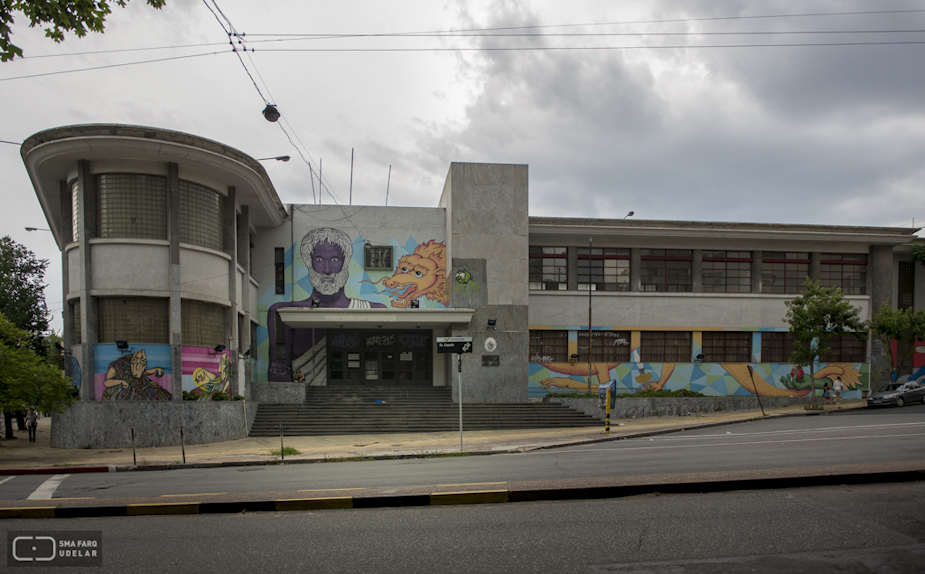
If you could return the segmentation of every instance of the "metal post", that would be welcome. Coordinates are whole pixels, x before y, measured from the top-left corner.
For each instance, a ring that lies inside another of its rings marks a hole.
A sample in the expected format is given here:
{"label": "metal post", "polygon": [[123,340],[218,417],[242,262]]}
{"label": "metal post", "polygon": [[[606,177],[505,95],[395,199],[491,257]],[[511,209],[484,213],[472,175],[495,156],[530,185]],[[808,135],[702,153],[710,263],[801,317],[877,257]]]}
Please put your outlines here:
{"label": "metal post", "polygon": [[132,446],[133,454],[133,465],[137,465],[136,447],[135,444],[135,432],[133,426],[131,429]]}
{"label": "metal post", "polygon": [[185,447],[184,432],[182,424],[180,427],[181,448],[182,456],[182,460],[184,464],[186,464]]}
{"label": "metal post", "polygon": [[[594,273],[593,275],[592,242],[592,238],[589,238],[589,251],[588,258],[589,282],[588,286],[589,294],[588,331],[588,369],[587,394],[591,395],[592,360],[592,342],[593,338],[592,323],[592,303],[593,281]],[[599,380],[600,382],[600,373]]]}
{"label": "metal post", "polygon": [[281,460],[284,460],[285,456],[284,454],[283,433],[282,425],[280,423],[279,427],[280,431],[281,456]]}
{"label": "metal post", "polygon": [[748,365],[747,367],[750,374],[750,377],[753,384],[753,388],[755,389],[755,394],[761,408],[763,416],[766,416],[760,396],[758,393],[754,380],[753,369],[751,365]]}
{"label": "metal post", "polygon": [[610,434],[610,424],[611,402],[611,389],[609,384],[606,390],[605,423],[605,433]]}
{"label": "metal post", "polygon": [[462,406],[463,404],[462,385],[461,374],[462,370],[461,366],[461,354],[457,353],[458,365],[458,391],[459,413],[460,444],[460,452],[463,452],[463,410]]}

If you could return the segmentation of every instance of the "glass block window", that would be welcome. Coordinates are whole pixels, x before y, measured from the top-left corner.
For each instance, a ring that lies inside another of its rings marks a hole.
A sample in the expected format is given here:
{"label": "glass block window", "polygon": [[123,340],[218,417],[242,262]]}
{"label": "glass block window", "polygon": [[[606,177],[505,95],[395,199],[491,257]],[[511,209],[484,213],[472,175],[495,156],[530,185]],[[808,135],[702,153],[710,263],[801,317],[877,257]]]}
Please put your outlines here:
{"label": "glass block window", "polygon": [[568,332],[564,330],[530,330],[529,354],[530,353],[529,361],[541,363],[560,362],[564,362],[568,361]]}
{"label": "glass block window", "polygon": [[[613,363],[630,361],[630,331],[592,331],[591,346],[591,361]],[[588,330],[578,331],[578,340],[579,362],[588,362]]]}
{"label": "glass block window", "polygon": [[180,180],[179,184],[180,232],[180,242],[208,248],[220,251],[224,250],[223,218],[225,197],[213,190],[198,184]]}
{"label": "glass block window", "polygon": [[690,292],[692,288],[692,250],[660,249],[641,249],[641,287],[643,291],[664,292]]}
{"label": "glass block window", "polygon": [[897,307],[901,310],[907,309],[913,307],[914,285],[914,263],[909,260],[904,262],[899,262],[898,275],[898,292]]}
{"label": "glass block window", "polygon": [[630,248],[578,248],[577,277],[579,290],[586,290],[590,289],[600,291],[630,291]]}
{"label": "glass block window", "polygon": [[709,251],[705,250],[702,254],[702,292],[733,293],[747,293],[751,291],[752,251]]}
{"label": "glass block window", "polygon": [[107,297],[99,299],[100,343],[113,343],[120,339],[125,340],[132,344],[142,343],[155,344],[167,344],[169,340],[169,300],[165,298],[125,297]]}
{"label": "glass block window", "polygon": [[82,329],[81,318],[80,305],[79,300],[72,304],[71,306],[74,316],[74,327],[75,331],[74,336],[75,344],[82,344]]}
{"label": "glass block window", "polygon": [[847,295],[861,295],[866,293],[866,278],[867,254],[862,254],[821,253],[820,281],[821,287],[840,287],[843,293]]}
{"label": "glass block window", "polygon": [[702,351],[705,362],[749,362],[751,353],[751,333],[745,332],[719,332],[703,331],[702,336]]}
{"label": "glass block window", "polygon": [[99,238],[109,238],[167,239],[167,208],[166,177],[137,174],[101,174],[96,176],[99,196]]}
{"label": "glass block window", "polygon": [[79,239],[80,220],[79,213],[79,181],[75,180],[71,185],[71,202],[72,210],[71,214],[72,232],[72,241],[76,243]]}
{"label": "glass block window", "polygon": [[692,339],[691,332],[675,331],[641,331],[640,350],[642,362],[691,362],[692,356]]}
{"label": "glass block window", "polygon": [[274,265],[275,281],[275,294],[285,294],[285,252],[284,248],[275,248],[275,261]]}
{"label": "glass block window", "polygon": [[794,334],[787,332],[761,332],[761,360],[766,363],[779,362],[785,363],[790,361],[790,356],[793,351],[796,338]]}
{"label": "glass block window", "polygon": [[866,358],[866,342],[859,339],[852,333],[846,333],[834,338],[828,342],[829,352],[819,357],[819,362],[865,362]]}
{"label": "glass block window", "polygon": [[529,289],[536,290],[566,290],[568,277],[567,270],[567,247],[547,247],[529,246]]}
{"label": "glass block window", "polygon": [[193,300],[181,300],[181,317],[182,340],[184,345],[213,347],[220,344],[228,344],[225,334],[224,318],[225,314],[225,307],[212,303]]}
{"label": "glass block window", "polygon": [[390,271],[393,267],[393,251],[392,246],[378,246],[366,245],[364,252],[364,268],[368,270],[385,270]]}
{"label": "glass block window", "polygon": [[810,271],[810,254],[805,252],[764,252],[762,267],[762,293],[791,294],[801,293],[803,284]]}

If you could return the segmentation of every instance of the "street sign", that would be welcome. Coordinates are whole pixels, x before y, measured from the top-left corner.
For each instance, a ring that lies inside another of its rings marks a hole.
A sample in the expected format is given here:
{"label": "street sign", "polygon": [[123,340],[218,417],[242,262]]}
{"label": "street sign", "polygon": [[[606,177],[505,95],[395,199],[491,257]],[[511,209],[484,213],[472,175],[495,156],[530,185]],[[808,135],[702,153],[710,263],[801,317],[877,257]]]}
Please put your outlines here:
{"label": "street sign", "polygon": [[471,337],[437,337],[437,349],[440,354],[455,353],[459,354],[464,353],[471,353],[473,348]]}

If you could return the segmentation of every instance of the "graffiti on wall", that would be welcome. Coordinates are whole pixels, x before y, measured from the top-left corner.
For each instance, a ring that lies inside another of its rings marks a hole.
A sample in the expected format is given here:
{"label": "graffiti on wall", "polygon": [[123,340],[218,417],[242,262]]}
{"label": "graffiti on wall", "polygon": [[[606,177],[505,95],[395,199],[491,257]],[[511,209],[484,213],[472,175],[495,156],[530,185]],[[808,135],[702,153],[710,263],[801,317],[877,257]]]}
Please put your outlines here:
{"label": "graffiti on wall", "polygon": [[299,300],[285,301],[271,288],[261,298],[260,304],[267,305],[266,326],[258,328],[258,359],[266,368],[268,381],[292,381],[311,370],[323,350],[326,333],[324,329],[294,329],[284,325],[277,325],[277,311],[284,308],[340,308],[353,309],[406,308],[415,300],[422,306],[445,307],[449,304],[446,289],[446,251],[444,243],[432,239],[420,244],[410,238],[403,247],[393,243],[393,248],[406,252],[399,259],[394,269],[382,271],[383,276],[376,280],[363,268],[362,255],[356,260],[353,253],[362,253],[366,240],[361,237],[353,239],[344,231],[328,227],[310,229],[293,249],[298,248],[304,267],[292,259],[294,283],[286,287],[286,293],[305,293]]}
{"label": "graffiti on wall", "polygon": [[469,270],[461,268],[454,275],[455,283],[454,288],[454,292],[466,297],[471,298],[477,297],[482,292],[482,284],[474,280]]}
{"label": "graffiti on wall", "polygon": [[95,362],[94,371],[96,382],[96,396],[103,400],[117,401],[122,400],[169,400],[173,396],[169,390],[172,384],[170,354],[170,347],[166,345],[150,345],[137,349],[131,348],[128,353],[123,354],[113,345],[94,345]]}
{"label": "graffiti on wall", "polygon": [[182,369],[183,391],[191,394],[202,400],[210,400],[216,392],[222,392],[230,395],[232,390],[231,383],[233,376],[233,368],[230,352],[226,350],[216,354],[212,348],[191,346],[183,346],[182,351]]}

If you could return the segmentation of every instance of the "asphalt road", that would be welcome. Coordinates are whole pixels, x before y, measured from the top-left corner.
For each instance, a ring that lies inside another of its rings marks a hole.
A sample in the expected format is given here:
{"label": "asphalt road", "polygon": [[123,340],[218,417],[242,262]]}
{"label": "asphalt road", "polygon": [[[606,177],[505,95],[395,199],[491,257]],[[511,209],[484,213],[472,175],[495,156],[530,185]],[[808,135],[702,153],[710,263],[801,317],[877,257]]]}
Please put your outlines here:
{"label": "asphalt road", "polygon": [[502,488],[513,483],[578,483],[595,479],[690,474],[722,475],[729,472],[828,467],[846,465],[877,467],[889,463],[925,461],[925,406],[915,405],[897,409],[862,410],[829,415],[772,419],[639,439],[612,441],[590,445],[484,456],[180,470],[68,475],[25,475],[0,479],[0,500],[10,501],[43,498],[92,500],[102,504],[117,500],[157,497],[182,501],[184,497],[215,498],[261,494],[299,496],[325,496],[327,492],[358,494],[367,489],[398,492],[412,487],[441,490]]}
{"label": "asphalt road", "polygon": [[[872,572],[913,573],[925,570],[925,498],[922,483],[733,492],[716,494],[652,495],[607,500],[301,512],[272,512],[208,515],[0,521],[0,529],[49,534],[67,530],[102,531],[103,568],[72,569],[76,572],[124,572],[160,574],[166,571],[224,572],[266,572],[435,573],[509,572],[562,573],[607,572],[626,574],[665,572],[673,574],[750,572],[765,574]],[[6,548],[0,564],[8,564]]]}

